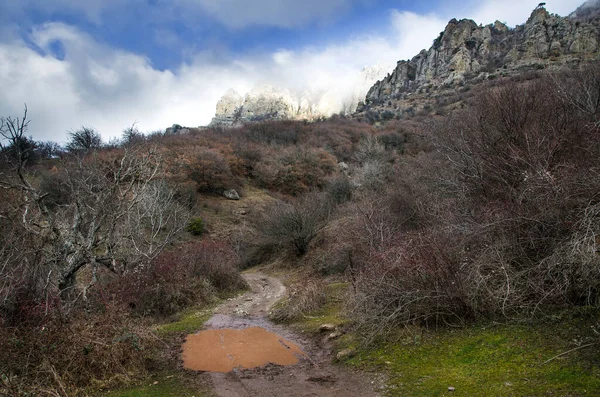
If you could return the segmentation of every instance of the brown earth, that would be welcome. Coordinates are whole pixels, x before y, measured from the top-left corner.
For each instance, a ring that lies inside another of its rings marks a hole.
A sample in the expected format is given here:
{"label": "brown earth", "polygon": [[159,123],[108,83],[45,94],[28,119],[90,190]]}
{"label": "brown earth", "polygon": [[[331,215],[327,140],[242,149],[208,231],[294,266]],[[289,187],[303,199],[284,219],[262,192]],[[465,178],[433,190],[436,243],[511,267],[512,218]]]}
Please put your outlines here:
{"label": "brown earth", "polygon": [[367,375],[332,363],[331,351],[315,345],[315,340],[295,334],[288,329],[273,324],[265,318],[273,304],[285,295],[285,288],[280,280],[261,273],[246,273],[244,277],[252,290],[241,296],[229,300],[217,308],[214,315],[205,325],[205,330],[189,336],[184,346],[183,361],[187,367],[194,359],[208,366],[200,369],[208,371],[215,394],[220,397],[294,397],[298,396],[341,397],[360,397],[377,396],[381,379],[367,379]]}

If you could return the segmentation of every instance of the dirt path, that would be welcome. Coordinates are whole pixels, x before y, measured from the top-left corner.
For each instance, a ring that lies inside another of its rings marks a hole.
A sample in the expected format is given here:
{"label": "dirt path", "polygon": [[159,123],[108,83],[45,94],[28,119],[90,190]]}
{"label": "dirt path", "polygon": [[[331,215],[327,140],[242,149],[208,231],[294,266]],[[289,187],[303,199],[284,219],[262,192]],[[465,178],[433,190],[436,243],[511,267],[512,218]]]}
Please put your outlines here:
{"label": "dirt path", "polygon": [[299,396],[340,397],[367,397],[380,395],[374,390],[380,382],[368,379],[362,374],[340,366],[332,365],[329,353],[316,347],[312,341],[293,333],[286,328],[274,325],[266,319],[269,310],[277,300],[285,295],[285,288],[279,280],[261,273],[246,273],[244,277],[252,289],[242,296],[229,300],[217,308],[214,315],[205,325],[206,330],[243,330],[255,327],[259,327],[276,334],[283,340],[290,341],[301,348],[305,355],[298,355],[298,363],[287,366],[270,364],[254,369],[236,369],[227,373],[209,373],[215,393],[220,397],[292,397]]}

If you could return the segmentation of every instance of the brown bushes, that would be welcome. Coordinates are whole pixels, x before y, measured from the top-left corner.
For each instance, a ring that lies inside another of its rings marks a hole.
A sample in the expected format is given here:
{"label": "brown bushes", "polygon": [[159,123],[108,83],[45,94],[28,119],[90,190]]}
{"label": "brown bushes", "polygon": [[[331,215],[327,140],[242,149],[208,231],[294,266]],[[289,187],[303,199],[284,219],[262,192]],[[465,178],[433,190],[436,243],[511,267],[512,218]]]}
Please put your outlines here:
{"label": "brown bushes", "polygon": [[[600,152],[600,133],[595,120],[596,107],[564,95],[556,89],[556,79],[544,79],[499,85],[478,96],[469,108],[435,124],[431,136],[437,151],[405,161],[396,175],[399,179],[390,196],[375,197],[363,196],[357,204],[357,218],[364,222],[354,222],[355,250],[354,284],[356,293],[351,308],[358,327],[370,339],[387,334],[400,325],[417,323],[423,325],[459,324],[481,316],[511,318],[572,305],[600,305],[600,275],[598,271],[599,217],[597,192],[600,188],[598,175]],[[574,86],[594,86],[594,72],[569,78],[588,78],[593,81]]]}
{"label": "brown bushes", "polygon": [[311,242],[320,230],[325,226],[330,210],[331,202],[324,200],[324,196],[320,194],[313,194],[291,203],[277,202],[272,204],[264,210],[264,214],[259,221],[260,226],[259,230],[265,240],[263,245],[270,246],[278,246],[289,250],[293,253],[299,256],[304,255],[307,251]]}
{"label": "brown bushes", "polygon": [[350,309],[360,333],[369,340],[387,335],[399,326],[417,324],[429,326],[444,326],[450,324],[461,324],[474,315],[469,299],[467,272],[464,265],[451,247],[456,243],[451,236],[432,232],[425,237],[410,236],[384,251],[372,256],[370,263],[362,267],[355,277],[354,284],[355,293]]}
{"label": "brown bushes", "polygon": [[326,177],[334,171],[336,164],[335,158],[323,150],[319,149],[313,149],[306,147],[292,147],[276,151],[264,157],[261,161],[256,164],[252,173],[258,182],[259,186],[296,196],[307,192],[314,189],[319,189],[325,186],[326,182]]}
{"label": "brown bushes", "polygon": [[203,148],[199,148],[194,157],[190,162],[189,167],[189,178],[196,183],[198,192],[222,194],[227,189],[238,188],[241,184],[240,179],[230,170],[230,165],[222,154],[214,150]]}
{"label": "brown bushes", "polygon": [[242,288],[246,285],[238,273],[235,254],[227,242],[208,240],[199,243],[191,243],[172,251],[166,251],[153,260],[138,266],[120,277],[106,272],[98,272],[96,284],[87,288],[75,305],[64,305],[58,296],[53,300],[26,299],[26,296],[17,296],[15,312],[20,316],[11,318],[11,324],[5,323],[0,328],[0,376],[5,384],[0,387],[0,395],[4,389],[15,395],[56,391],[57,395],[78,395],[84,388],[97,386],[108,387],[117,386],[146,373],[148,366],[154,365],[155,348],[159,340],[152,334],[150,316],[168,316],[192,304],[212,301],[217,293]]}
{"label": "brown bushes", "polygon": [[237,290],[245,287],[245,283],[238,272],[235,254],[230,246],[223,241],[206,240],[199,243],[191,243],[180,247],[176,250],[165,252],[154,260],[120,278],[113,283],[108,285],[106,290],[101,292],[102,298],[107,297],[112,301],[125,303],[136,312],[141,314],[162,315],[170,315],[192,304],[200,302],[208,302],[213,299],[215,293]]}
{"label": "brown bushes", "polygon": [[151,335],[147,324],[143,321],[129,317],[125,311],[113,306],[87,314],[81,314],[67,322],[56,319],[41,326],[26,328],[0,328],[0,337],[2,341],[0,353],[0,394],[13,396],[26,395],[54,395],[67,396],[84,395],[83,388],[91,386],[113,387],[121,385],[132,379],[146,373],[150,351],[158,340]]}

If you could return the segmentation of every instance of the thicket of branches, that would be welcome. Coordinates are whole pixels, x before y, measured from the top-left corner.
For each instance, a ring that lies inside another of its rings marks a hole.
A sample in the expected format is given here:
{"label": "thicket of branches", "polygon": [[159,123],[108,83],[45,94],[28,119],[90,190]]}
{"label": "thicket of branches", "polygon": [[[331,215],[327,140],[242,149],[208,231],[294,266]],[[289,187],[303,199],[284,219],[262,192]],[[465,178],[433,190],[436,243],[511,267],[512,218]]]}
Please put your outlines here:
{"label": "thicket of branches", "polygon": [[[600,68],[589,68],[583,71],[564,73],[518,84],[512,81],[497,85],[481,93],[462,111],[428,125],[429,135],[435,150],[409,159],[399,168],[394,184],[388,187],[389,200],[383,207],[392,210],[394,197],[415,205],[408,208],[414,215],[412,225],[405,223],[397,230],[391,221],[381,223],[391,233],[377,244],[361,249],[363,259],[354,284],[356,291],[352,310],[359,327],[369,339],[389,333],[402,324],[459,325],[481,316],[510,318],[535,315],[546,310],[577,305],[600,306],[600,278],[597,234],[600,182],[600,131],[598,123],[600,104]],[[369,231],[370,217],[364,213],[359,213],[365,224],[362,230]]]}

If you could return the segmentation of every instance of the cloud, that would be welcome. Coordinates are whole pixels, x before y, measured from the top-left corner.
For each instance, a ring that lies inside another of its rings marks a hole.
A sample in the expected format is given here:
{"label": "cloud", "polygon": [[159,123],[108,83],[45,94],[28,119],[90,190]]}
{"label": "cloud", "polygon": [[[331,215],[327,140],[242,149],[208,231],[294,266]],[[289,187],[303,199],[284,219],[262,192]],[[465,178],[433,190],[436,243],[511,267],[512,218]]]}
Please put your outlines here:
{"label": "cloud", "polygon": [[[123,128],[138,120],[141,128],[148,130],[165,127],[175,122],[182,122],[194,125],[214,112],[214,104],[218,98],[217,89],[219,84],[228,80],[235,82],[235,76],[217,71],[213,65],[192,70],[183,66],[177,75],[170,71],[159,71],[154,69],[145,57],[103,46],[82,32],[63,24],[50,23],[36,29],[30,39],[48,54],[39,54],[21,42],[0,45],[0,86],[8,88],[0,91],[0,108],[4,115],[19,115],[22,110],[23,103],[27,102],[32,120],[30,131],[36,139],[64,140],[66,131],[82,125],[88,125],[99,129],[105,138],[119,135]],[[59,41],[65,50],[65,58],[60,60],[48,55],[51,44]]]}
{"label": "cloud", "polygon": [[392,11],[392,21],[393,27],[396,33],[395,37],[400,41],[395,45],[399,50],[398,55],[398,59],[409,59],[416,55],[423,49],[429,49],[433,40],[447,25],[448,19],[433,14],[423,15],[405,11]]}
{"label": "cloud", "polygon": [[[31,132],[36,139],[65,140],[66,132],[82,125],[94,126],[107,138],[120,135],[123,128],[137,121],[140,128],[147,131],[164,128],[174,123],[191,126],[206,125],[214,114],[216,102],[229,87],[245,94],[256,84],[271,84],[284,87],[296,92],[317,92],[328,89],[341,93],[351,89],[359,71],[364,67],[378,63],[392,67],[398,59],[408,54],[405,46],[428,47],[439,28],[435,21],[432,35],[410,35],[415,25],[429,26],[429,18],[405,13],[392,14],[387,31],[383,34],[358,36],[345,42],[322,47],[309,47],[298,50],[283,49],[269,54],[259,54],[235,58],[215,59],[207,53],[200,53],[188,64],[184,64],[174,70],[157,71],[145,57],[102,44],[87,34],[71,26],[59,23],[49,23],[35,28],[28,39],[43,52],[32,49],[21,39],[14,39],[9,43],[0,44],[0,85],[11,89],[0,91],[0,110],[2,115],[19,115],[26,101],[32,118]],[[52,51],[58,42],[62,48],[65,57],[55,58]]]}
{"label": "cloud", "polygon": [[25,11],[33,10],[37,13],[44,13],[48,14],[63,13],[83,16],[88,20],[97,24],[102,24],[104,21],[104,13],[109,10],[114,10],[118,8],[133,7],[143,6],[144,0],[130,0],[126,1],[120,0],[87,0],[83,1],[73,0],[3,0],[3,4],[0,5],[0,9],[4,14],[13,16],[17,15],[24,16]]}
{"label": "cloud", "polygon": [[136,14],[136,10],[144,10],[146,13],[139,13],[138,17],[151,20],[154,24],[165,18],[192,23],[194,19],[209,16],[231,29],[239,29],[254,25],[287,28],[296,28],[309,24],[337,18],[356,4],[369,2],[374,0],[207,0],[156,0],[152,1],[142,0],[87,0],[83,1],[73,0],[4,0],[0,6],[1,14],[23,17],[27,11],[33,10],[37,13],[51,15],[58,13],[83,17],[88,21],[98,25],[105,25],[116,22],[122,14]]}

